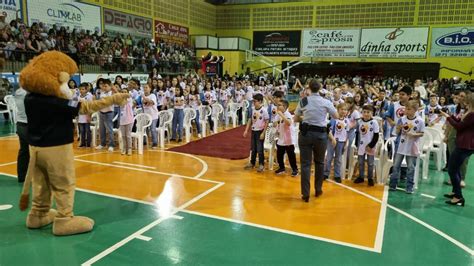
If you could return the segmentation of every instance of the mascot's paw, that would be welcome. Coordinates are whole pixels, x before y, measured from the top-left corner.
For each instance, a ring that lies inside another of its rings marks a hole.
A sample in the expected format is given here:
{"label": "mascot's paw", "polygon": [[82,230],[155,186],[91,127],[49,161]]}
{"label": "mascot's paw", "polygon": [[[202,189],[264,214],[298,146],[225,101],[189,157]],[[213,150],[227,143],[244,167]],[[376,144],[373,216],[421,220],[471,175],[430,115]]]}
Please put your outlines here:
{"label": "mascot's paw", "polygon": [[84,233],[88,232],[92,230],[94,225],[94,221],[87,217],[77,216],[72,217],[58,218],[54,218],[53,230],[53,234],[59,236],[63,236]]}
{"label": "mascot's paw", "polygon": [[126,103],[128,98],[130,98],[130,94],[126,93],[116,93],[116,94],[111,95],[113,104],[117,105],[122,106]]}
{"label": "mascot's paw", "polygon": [[53,209],[50,209],[48,213],[40,213],[32,211],[28,214],[26,222],[27,227],[31,229],[37,229],[43,227],[52,223],[56,217],[57,211]]}

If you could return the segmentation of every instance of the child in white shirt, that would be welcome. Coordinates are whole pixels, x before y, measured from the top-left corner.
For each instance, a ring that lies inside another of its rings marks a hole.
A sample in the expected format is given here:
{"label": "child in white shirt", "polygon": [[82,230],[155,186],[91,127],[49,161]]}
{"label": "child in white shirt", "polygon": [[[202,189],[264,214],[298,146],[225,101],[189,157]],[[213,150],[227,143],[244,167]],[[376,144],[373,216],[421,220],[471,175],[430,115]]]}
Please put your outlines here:
{"label": "child in white shirt", "polygon": [[[91,133],[90,129],[91,117],[89,114],[79,114],[78,119],[78,125],[80,137],[80,143],[79,147],[90,147],[91,145]],[[82,83],[79,87],[79,101],[90,101],[94,100],[92,95],[88,90],[88,84],[86,83]]]}
{"label": "child in white shirt", "polygon": [[152,149],[156,149],[157,147],[157,143],[158,139],[157,134],[157,127],[158,117],[157,100],[156,95],[151,93],[151,88],[148,84],[144,84],[144,94],[142,97],[142,101],[144,112],[144,113],[148,114],[152,117],[152,121],[151,125],[149,129],[151,131],[152,141]]}
{"label": "child in white shirt", "polygon": [[247,122],[247,125],[243,135],[244,139],[246,137],[249,130],[251,127],[251,159],[250,163],[245,166],[246,170],[254,168],[256,163],[256,157],[258,152],[259,159],[259,163],[258,172],[263,172],[264,168],[264,151],[263,147],[265,136],[265,131],[268,125],[269,117],[267,110],[263,106],[263,96],[260,94],[258,94],[253,97],[253,102],[254,106],[252,111],[253,111],[252,119]]}
{"label": "child in white shirt", "polygon": [[280,100],[277,106],[277,110],[275,116],[278,116],[280,118],[277,123],[274,124],[278,131],[277,152],[277,160],[279,165],[279,169],[274,172],[277,174],[285,172],[284,155],[286,151],[288,157],[292,170],[291,176],[298,176],[298,170],[296,160],[294,141],[293,118],[291,114],[288,110],[289,103],[285,100]]}
{"label": "child in white shirt", "polygon": [[348,134],[350,129],[356,126],[354,122],[352,125],[347,115],[348,111],[348,105],[344,103],[337,104],[337,108],[339,119],[331,119],[329,126],[329,132],[328,136],[330,141],[328,143],[327,147],[327,151],[326,162],[324,170],[324,178],[328,179],[330,172],[332,162],[334,158],[334,180],[339,183],[341,183],[341,171],[342,157],[344,153],[344,149],[348,138]]}
{"label": "child in white shirt", "polygon": [[359,123],[357,135],[358,137],[358,153],[359,173],[359,177],[354,180],[354,183],[360,183],[364,182],[365,160],[367,157],[368,171],[367,175],[368,179],[368,185],[373,187],[374,183],[373,179],[374,163],[375,147],[378,141],[379,135],[379,125],[377,121],[372,118],[373,113],[375,109],[370,105],[364,105],[362,108],[362,119]]}
{"label": "child in white shirt", "polygon": [[[121,151],[121,155],[132,155],[132,139],[131,135],[133,126],[134,119],[133,108],[133,102],[132,98],[127,99],[127,103],[120,107],[120,124],[119,128],[121,132],[123,147]],[[126,90],[121,91],[125,93],[128,91]]]}
{"label": "child in white shirt", "polygon": [[423,119],[416,115],[420,104],[416,101],[410,100],[405,108],[405,115],[398,122],[396,128],[397,134],[400,134],[400,142],[396,153],[394,159],[393,171],[390,178],[389,190],[395,191],[400,177],[401,164],[404,158],[405,158],[407,165],[407,170],[406,179],[407,177],[406,193],[411,194],[414,192],[414,176],[416,160],[420,153],[421,147],[419,147],[419,139],[423,136],[425,127]]}

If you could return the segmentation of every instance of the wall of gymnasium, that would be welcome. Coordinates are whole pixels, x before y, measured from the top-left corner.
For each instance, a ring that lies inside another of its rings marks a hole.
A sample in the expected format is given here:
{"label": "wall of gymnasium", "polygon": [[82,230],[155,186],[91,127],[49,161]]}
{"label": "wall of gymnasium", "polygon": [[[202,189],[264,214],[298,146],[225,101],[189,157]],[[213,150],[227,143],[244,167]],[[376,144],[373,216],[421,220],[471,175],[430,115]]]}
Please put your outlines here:
{"label": "wall of gymnasium", "polygon": [[[328,29],[359,28],[426,26],[433,27],[468,26],[474,26],[474,1],[469,0],[352,0],[322,0],[315,2],[283,3],[222,6],[217,7],[217,24],[216,32],[218,36],[239,36],[253,40],[253,30],[300,30],[306,28],[324,28]],[[408,62],[441,63],[440,78],[449,78],[456,76],[466,79],[474,78],[474,76],[465,75],[446,69],[451,68],[467,73],[474,70],[474,58],[436,57],[430,57],[428,48],[427,59],[392,59],[324,58],[323,61],[368,62]],[[260,62],[245,62],[245,55],[241,59],[239,72],[245,71],[247,66],[253,70],[268,67]],[[296,57],[269,57],[279,65],[283,61],[290,61]]]}

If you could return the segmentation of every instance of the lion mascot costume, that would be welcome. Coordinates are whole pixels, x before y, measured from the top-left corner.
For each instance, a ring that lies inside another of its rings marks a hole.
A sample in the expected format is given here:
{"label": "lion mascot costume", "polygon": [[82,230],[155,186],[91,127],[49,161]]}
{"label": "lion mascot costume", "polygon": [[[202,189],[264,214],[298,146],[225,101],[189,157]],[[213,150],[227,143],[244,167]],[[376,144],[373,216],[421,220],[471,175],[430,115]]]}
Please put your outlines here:
{"label": "lion mascot costume", "polygon": [[[76,181],[74,164],[73,143],[74,135],[73,118],[80,114],[90,114],[103,108],[115,104],[122,105],[130,95],[117,93],[112,96],[89,102],[79,102],[67,85],[71,76],[79,70],[76,63],[64,53],[54,51],[50,51],[37,56],[30,61],[20,73],[20,85],[29,92],[24,101],[28,122],[30,153],[29,166],[20,201],[20,210],[28,209],[30,188],[32,185],[32,207],[28,214],[26,222],[27,227],[31,229],[40,228],[53,223],[53,235],[70,235],[88,232],[93,229],[94,221],[88,217],[74,216],[73,212]],[[56,210],[51,209],[53,198],[56,204]]]}

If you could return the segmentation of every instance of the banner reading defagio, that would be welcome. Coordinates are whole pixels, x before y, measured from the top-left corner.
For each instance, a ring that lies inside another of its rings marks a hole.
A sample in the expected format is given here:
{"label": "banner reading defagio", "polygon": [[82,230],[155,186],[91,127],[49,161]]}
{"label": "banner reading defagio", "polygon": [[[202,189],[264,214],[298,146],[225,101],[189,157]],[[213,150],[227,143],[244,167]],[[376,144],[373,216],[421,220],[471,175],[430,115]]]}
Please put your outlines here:
{"label": "banner reading defagio", "polygon": [[142,37],[149,39],[153,36],[153,23],[152,19],[147,18],[130,14],[123,13],[118,11],[107,9],[103,9],[104,19],[104,26],[106,31],[110,31],[120,33],[126,35],[130,34],[131,36]]}

